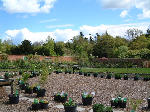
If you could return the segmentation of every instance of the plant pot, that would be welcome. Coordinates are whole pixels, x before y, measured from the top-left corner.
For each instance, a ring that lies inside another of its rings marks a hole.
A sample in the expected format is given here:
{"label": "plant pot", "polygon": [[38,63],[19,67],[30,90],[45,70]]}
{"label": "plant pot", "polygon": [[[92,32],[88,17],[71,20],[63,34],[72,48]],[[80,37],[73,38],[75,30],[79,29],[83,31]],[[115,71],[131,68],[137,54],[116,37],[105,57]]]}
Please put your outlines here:
{"label": "plant pot", "polygon": [[56,74],[59,74],[59,71],[56,71]]}
{"label": "plant pot", "polygon": [[65,112],[77,112],[77,106],[64,106]]}
{"label": "plant pot", "polygon": [[134,82],[135,81],[139,80],[139,78],[135,76],[134,78]]}
{"label": "plant pot", "polygon": [[144,77],[143,80],[145,81],[149,81],[150,79],[148,77]]}
{"label": "plant pot", "polygon": [[93,76],[96,77],[99,75],[96,73],[94,73]]}
{"label": "plant pot", "polygon": [[111,102],[111,107],[115,107],[116,104],[113,99],[112,101],[111,99],[110,104]]}
{"label": "plant pot", "polygon": [[37,97],[44,97],[45,95],[46,90],[44,89],[39,89],[37,92]]}
{"label": "plant pot", "polygon": [[89,97],[85,98],[82,97],[82,102],[84,106],[91,105],[92,105],[93,97]]}
{"label": "plant pot", "polygon": [[32,110],[39,110],[41,107],[40,103],[36,104],[32,104]]}
{"label": "plant pot", "polygon": [[16,97],[14,94],[10,94],[9,97],[9,103],[12,104],[18,104],[19,102],[19,96],[17,95]]}
{"label": "plant pot", "polygon": [[59,102],[64,103],[67,101],[67,96],[63,97],[62,97],[59,95],[54,95],[54,101],[55,101]]}
{"label": "plant pot", "polygon": [[82,75],[82,72],[79,72],[79,75]]}
{"label": "plant pot", "polygon": [[107,77],[107,79],[111,79],[111,75],[107,75],[106,79]]}
{"label": "plant pot", "polygon": [[48,109],[48,104],[50,103],[40,103],[41,110],[42,109]]}
{"label": "plant pot", "polygon": [[101,78],[104,78],[104,75],[101,75]]}
{"label": "plant pot", "polygon": [[122,77],[125,79],[123,80],[128,80],[128,77],[126,76]]}
{"label": "plant pot", "polygon": [[120,108],[126,108],[126,102],[122,101],[120,105]]}
{"label": "plant pot", "polygon": [[147,99],[148,105],[148,109],[150,109],[150,98]]}
{"label": "plant pot", "polygon": [[87,76],[87,73],[84,73],[84,76]]}
{"label": "plant pot", "polygon": [[33,87],[33,93],[37,93],[38,89],[37,87]]}

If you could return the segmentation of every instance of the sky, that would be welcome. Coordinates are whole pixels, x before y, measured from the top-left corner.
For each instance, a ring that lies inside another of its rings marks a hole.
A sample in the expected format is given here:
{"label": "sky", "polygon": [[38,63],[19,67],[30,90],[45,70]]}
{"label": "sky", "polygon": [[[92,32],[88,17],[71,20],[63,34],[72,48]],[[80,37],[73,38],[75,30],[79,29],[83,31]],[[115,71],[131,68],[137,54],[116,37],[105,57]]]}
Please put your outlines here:
{"label": "sky", "polygon": [[145,33],[150,25],[150,0],[0,0],[0,39],[4,40],[11,39],[14,44],[20,44],[24,39],[28,39],[33,43],[37,41],[44,41],[47,39],[48,35],[56,41],[67,41],[71,39],[82,31],[85,36],[92,34],[93,36],[97,33],[102,34],[107,31],[110,35],[115,36],[120,36],[124,37],[125,33],[128,29],[135,28],[141,30]]}

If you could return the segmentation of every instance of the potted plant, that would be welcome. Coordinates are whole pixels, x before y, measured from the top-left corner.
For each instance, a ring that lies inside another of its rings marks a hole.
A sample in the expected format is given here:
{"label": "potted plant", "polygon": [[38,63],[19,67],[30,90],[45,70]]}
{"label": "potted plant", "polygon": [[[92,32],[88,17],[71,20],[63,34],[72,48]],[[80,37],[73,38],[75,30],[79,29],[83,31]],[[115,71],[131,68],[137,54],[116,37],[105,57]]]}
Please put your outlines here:
{"label": "potted plant", "polygon": [[91,107],[93,108],[93,112],[104,112],[105,106],[102,104],[95,104]]}
{"label": "potted plant", "polygon": [[12,104],[18,104],[19,102],[19,94],[17,89],[15,93],[16,94],[10,94],[9,97],[9,103]]}
{"label": "potted plant", "polygon": [[134,81],[140,80],[139,79],[139,75],[137,73],[134,77]]}
{"label": "potted plant", "polygon": [[82,71],[80,69],[79,74],[80,75],[82,75]]}
{"label": "potted plant", "polygon": [[38,99],[34,99],[34,102],[32,104],[32,110],[39,110],[41,108],[40,105],[39,100]]}
{"label": "potted plant", "polygon": [[29,94],[33,94],[33,88],[32,87],[28,85],[27,87],[26,85],[25,92],[25,93]]}
{"label": "potted plant", "polygon": [[123,78],[125,79],[123,80],[128,80],[128,75],[126,73]]}
{"label": "potted plant", "polygon": [[119,96],[120,97],[114,98],[112,98],[111,103],[111,107],[115,107],[115,108],[119,107],[122,108],[126,108],[127,98],[123,98]]}
{"label": "potted plant", "polygon": [[[48,70],[45,66],[42,68],[42,72],[40,78],[40,84],[43,88],[47,80],[49,74]],[[46,90],[44,89],[38,88],[37,91],[37,97],[44,97],[46,92]]]}
{"label": "potted plant", "polygon": [[84,106],[91,105],[95,94],[95,92],[90,93],[92,94],[89,93],[86,92],[82,93],[82,102]]}
{"label": "potted plant", "polygon": [[64,106],[65,112],[76,112],[77,110],[77,104],[70,98],[69,97],[69,101],[63,104]]}
{"label": "potted plant", "polygon": [[111,73],[108,73],[106,77],[107,79],[111,79],[112,75]]}
{"label": "potted plant", "polygon": [[68,100],[67,99],[68,94],[64,92],[58,93],[60,92],[56,93],[54,96],[54,99],[55,101],[64,103]]}
{"label": "potted plant", "polygon": [[90,76],[92,74],[88,73],[87,76]]}
{"label": "potted plant", "polygon": [[150,76],[146,75],[145,75],[143,79],[145,81],[149,81],[150,80]]}
{"label": "potted plant", "polygon": [[41,109],[48,109],[48,104],[50,103],[46,100],[41,100],[39,101]]}
{"label": "potted plant", "polygon": [[120,73],[116,73],[115,75],[115,79],[121,79],[121,77],[122,77]]}
{"label": "potted plant", "polygon": [[104,74],[101,74],[101,78],[104,78]]}
{"label": "potted plant", "polygon": [[84,76],[87,76],[87,72],[84,72]]}
{"label": "potted plant", "polygon": [[93,76],[96,77],[98,76],[98,73],[93,73]]}

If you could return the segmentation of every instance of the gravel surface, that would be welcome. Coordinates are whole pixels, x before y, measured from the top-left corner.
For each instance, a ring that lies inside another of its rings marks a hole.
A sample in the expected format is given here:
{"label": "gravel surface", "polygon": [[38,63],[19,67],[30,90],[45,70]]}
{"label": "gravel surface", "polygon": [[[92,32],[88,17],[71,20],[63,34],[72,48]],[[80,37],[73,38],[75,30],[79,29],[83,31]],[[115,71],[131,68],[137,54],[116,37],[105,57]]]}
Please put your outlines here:
{"label": "gravel surface", "polygon": [[[106,106],[110,106],[110,101],[111,99],[120,95],[123,97],[127,97],[128,99],[127,109],[115,109],[113,110],[128,112],[131,108],[131,106],[129,102],[129,99],[138,99],[142,101],[142,102],[138,108],[137,112],[143,112],[141,107],[146,107],[147,105],[147,100],[146,100],[150,95],[150,81],[146,82],[142,80],[137,81],[129,80],[115,80],[114,78],[110,79],[106,79],[98,77],[96,78],[92,77],[94,76],[86,77],[82,75],[74,74],[62,74],[64,73],[58,74],[53,73],[47,77],[49,78],[43,88],[47,89],[45,98],[43,99],[46,99],[51,103],[48,110],[42,110],[45,112],[64,112],[64,110],[62,109],[56,108],[56,105],[59,105],[59,103],[54,102],[53,99],[54,92],[60,92],[62,91],[67,92],[69,97],[73,98],[73,100],[81,107],[86,109],[82,112],[88,112],[91,110],[92,106],[82,106],[82,102],[81,93],[86,92],[95,92],[95,96],[93,102],[93,104],[97,103],[101,103],[105,105]],[[0,112],[24,112],[28,111],[30,106],[31,106],[32,102],[25,100],[21,100],[19,104],[15,105],[9,105],[4,103],[9,100],[8,99],[7,97],[3,97],[4,100],[5,98],[5,102],[3,101],[0,102]],[[31,84],[33,84],[38,83],[39,77],[35,77],[27,81]],[[26,95],[26,97],[33,97],[37,95],[35,94],[31,95]]]}

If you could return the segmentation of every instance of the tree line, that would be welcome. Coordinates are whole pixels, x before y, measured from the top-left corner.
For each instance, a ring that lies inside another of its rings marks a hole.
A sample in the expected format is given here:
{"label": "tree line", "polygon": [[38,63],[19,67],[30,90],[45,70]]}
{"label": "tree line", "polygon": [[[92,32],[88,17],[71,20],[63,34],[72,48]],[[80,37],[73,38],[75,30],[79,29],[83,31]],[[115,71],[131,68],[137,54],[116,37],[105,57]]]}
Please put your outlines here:
{"label": "tree line", "polygon": [[93,37],[90,33],[88,39],[81,31],[79,35],[75,36],[69,41],[65,43],[63,42],[55,42],[55,40],[50,37],[49,36],[45,42],[38,42],[30,43],[32,42],[28,40],[24,40],[18,45],[14,45],[11,40],[6,40],[2,42],[2,40],[0,40],[0,53],[3,53],[15,55],[24,55],[35,54],[47,56],[75,56],[79,58],[89,58],[93,56],[96,57],[103,58],[101,57],[112,58],[139,58],[150,59],[150,29],[147,29],[147,32],[144,34],[141,30],[135,29],[128,29],[124,38],[119,36],[114,37],[107,33],[107,30],[104,34],[100,35],[101,34],[97,33]]}

